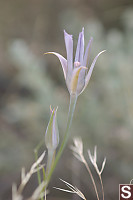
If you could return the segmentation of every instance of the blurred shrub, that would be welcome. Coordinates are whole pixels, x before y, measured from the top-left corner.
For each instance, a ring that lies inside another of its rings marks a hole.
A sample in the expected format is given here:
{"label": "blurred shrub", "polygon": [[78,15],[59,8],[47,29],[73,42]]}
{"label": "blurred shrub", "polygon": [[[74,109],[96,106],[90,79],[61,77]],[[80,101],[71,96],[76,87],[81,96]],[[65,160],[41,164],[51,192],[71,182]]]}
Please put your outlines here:
{"label": "blurred shrub", "polygon": [[[74,43],[76,44],[77,33],[81,27],[78,26],[84,25],[85,29],[85,44],[89,40],[89,36],[93,36],[94,40],[92,47],[91,62],[94,57],[100,50],[107,49],[107,52],[101,56],[98,60],[88,88],[78,100],[77,106],[72,128],[70,141],[76,135],[81,136],[86,148],[91,148],[96,144],[101,151],[99,153],[101,157],[107,156],[107,165],[105,169],[106,177],[103,178],[105,185],[105,192],[110,200],[112,197],[112,191],[115,199],[117,195],[118,183],[127,182],[132,178],[132,170],[133,166],[132,159],[133,133],[133,80],[132,76],[133,72],[132,64],[133,52],[133,10],[127,9],[121,17],[121,22],[123,30],[113,29],[107,31],[99,20],[95,18],[90,19],[81,17],[77,11],[70,9],[60,13],[59,19],[60,29],[65,29],[74,35]],[[52,61],[46,62],[46,57],[42,59],[33,52],[32,49],[25,40],[15,39],[8,43],[8,58],[11,66],[14,66],[15,70],[14,76],[5,96],[1,108],[1,118],[0,122],[2,126],[0,138],[0,175],[4,177],[20,171],[21,166],[28,165],[33,158],[32,150],[43,137],[43,133],[46,127],[49,117],[49,105],[55,106],[59,105],[59,113],[58,118],[61,137],[63,136],[63,132],[67,118],[68,99],[67,89],[58,84],[63,81],[63,73],[61,80],[59,65],[55,57],[50,56]],[[71,160],[73,162],[69,155],[63,157],[57,170],[56,178],[62,176],[65,180],[67,175],[71,177],[71,173],[77,174],[72,168]],[[58,66],[54,66],[59,73],[56,74],[60,82],[52,79],[53,75],[47,68],[54,60]],[[84,184],[82,185],[87,188],[86,174],[84,172],[82,177],[78,176]],[[66,167],[66,171],[60,171]],[[10,91],[14,86],[15,90]],[[68,17],[72,20],[70,25],[70,21]],[[11,186],[12,178],[9,185]],[[58,46],[55,50],[58,51]],[[1,191],[6,191],[5,188]]]}

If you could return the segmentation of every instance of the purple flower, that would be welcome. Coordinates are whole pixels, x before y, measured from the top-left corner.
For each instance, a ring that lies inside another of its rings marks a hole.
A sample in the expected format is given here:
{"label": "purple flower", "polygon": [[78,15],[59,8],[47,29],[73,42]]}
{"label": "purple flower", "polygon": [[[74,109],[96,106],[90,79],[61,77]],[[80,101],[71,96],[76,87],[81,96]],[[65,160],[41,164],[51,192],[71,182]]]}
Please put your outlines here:
{"label": "purple flower", "polygon": [[84,28],[82,28],[82,32],[79,33],[79,35],[76,52],[74,64],[73,63],[73,40],[72,35],[68,34],[64,29],[64,36],[66,48],[67,55],[67,59],[66,59],[61,55],[55,52],[49,52],[45,54],[52,54],[56,55],[59,59],[61,63],[64,74],[65,79],[67,87],[69,91],[70,95],[80,95],[84,90],[88,84],[94,67],[97,59],[101,53],[102,53],[106,50],[100,52],[94,59],[89,70],[88,71],[87,65],[88,67],[88,59],[90,51],[90,47],[93,40],[93,38],[90,38],[90,40],[87,46],[85,53],[84,52]]}

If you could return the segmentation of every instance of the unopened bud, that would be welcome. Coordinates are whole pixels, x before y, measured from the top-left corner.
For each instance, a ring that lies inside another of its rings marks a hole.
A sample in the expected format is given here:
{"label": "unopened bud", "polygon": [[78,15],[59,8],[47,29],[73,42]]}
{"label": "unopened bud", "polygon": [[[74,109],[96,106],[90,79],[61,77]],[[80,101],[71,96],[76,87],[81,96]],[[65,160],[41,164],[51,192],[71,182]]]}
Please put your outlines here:
{"label": "unopened bud", "polygon": [[59,143],[59,134],[57,122],[56,111],[57,113],[57,108],[55,109],[54,107],[53,111],[50,107],[51,115],[46,131],[45,136],[45,142],[47,149],[50,149],[55,150],[57,147]]}

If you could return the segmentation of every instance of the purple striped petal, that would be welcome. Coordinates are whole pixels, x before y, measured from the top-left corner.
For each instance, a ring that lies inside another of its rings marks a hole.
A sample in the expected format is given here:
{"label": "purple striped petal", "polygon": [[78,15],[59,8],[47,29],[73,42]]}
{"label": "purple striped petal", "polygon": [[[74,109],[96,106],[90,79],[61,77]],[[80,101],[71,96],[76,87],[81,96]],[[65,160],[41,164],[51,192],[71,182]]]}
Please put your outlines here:
{"label": "purple striped petal", "polygon": [[75,58],[75,62],[79,62],[82,63],[83,62],[84,48],[84,28],[82,28],[82,32],[80,32],[77,45],[76,53]]}
{"label": "purple striped petal", "polygon": [[64,29],[64,36],[66,48],[67,54],[67,58],[68,70],[68,74],[70,71],[70,74],[73,68],[73,42],[72,35],[68,34]]}
{"label": "purple striped petal", "polygon": [[[80,88],[78,88],[78,86],[79,84],[78,85],[79,79],[79,78],[81,70],[85,70],[88,68],[81,66],[79,67],[74,69],[73,72],[71,79],[71,82],[69,83],[70,85],[70,94],[75,94],[79,95],[78,90],[80,90]],[[84,82],[86,81],[82,79],[83,82]],[[81,77],[80,76],[80,80],[81,82]],[[80,85],[81,84],[83,83],[80,83]]]}
{"label": "purple striped petal", "polygon": [[85,77],[87,69],[86,67],[84,68],[82,68],[79,74],[78,81],[77,90],[78,96],[84,87],[85,85]]}
{"label": "purple striped petal", "polygon": [[90,50],[91,44],[93,40],[92,36],[91,39],[90,39],[86,49],[83,61],[82,65],[85,66],[87,66],[88,63]]}
{"label": "purple striped petal", "polygon": [[85,85],[82,91],[80,92],[82,93],[84,89],[85,89],[88,84],[92,73],[96,62],[98,58],[102,53],[106,51],[107,50],[104,50],[100,52],[94,59],[88,72],[85,79]]}
{"label": "purple striped petal", "polygon": [[58,147],[59,141],[59,133],[57,121],[57,117],[56,112],[57,114],[58,106],[54,112],[53,121],[52,133],[53,131],[52,138],[53,147],[56,149],[57,145]]}
{"label": "purple striped petal", "polygon": [[53,55],[57,56],[61,63],[64,75],[66,81],[67,67],[67,61],[63,56],[58,53],[54,52],[48,52],[44,54],[55,54]]}

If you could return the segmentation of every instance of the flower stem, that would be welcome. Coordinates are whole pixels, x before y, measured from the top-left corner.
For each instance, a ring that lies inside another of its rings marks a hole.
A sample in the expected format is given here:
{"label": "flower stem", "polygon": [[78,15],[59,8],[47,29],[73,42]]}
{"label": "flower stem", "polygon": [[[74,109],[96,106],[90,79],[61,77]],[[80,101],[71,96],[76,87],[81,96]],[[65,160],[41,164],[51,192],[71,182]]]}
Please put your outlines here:
{"label": "flower stem", "polygon": [[51,149],[48,149],[48,157],[47,161],[46,174],[46,178],[48,176],[50,169],[51,169],[54,162],[55,156],[55,150]]}
{"label": "flower stem", "polygon": [[[41,177],[40,172],[37,168],[37,172],[38,182],[39,186],[41,183]],[[36,150],[34,151],[35,155],[35,161],[39,160],[38,159],[38,151]]]}
{"label": "flower stem", "polygon": [[47,178],[47,184],[48,184],[50,180],[54,170],[62,154],[68,140],[70,127],[72,122],[74,112],[77,100],[77,96],[75,95],[71,95],[70,97],[70,101],[69,108],[68,117],[66,129],[63,140],[56,156],[55,160],[51,169]]}
{"label": "flower stem", "polygon": [[[37,167],[37,172],[38,184],[41,185],[41,176],[40,171]],[[37,149],[36,147],[35,151],[34,149],[35,157],[35,161],[39,160],[38,159],[38,148],[40,147],[40,143]],[[40,200],[43,200],[42,196]]]}

